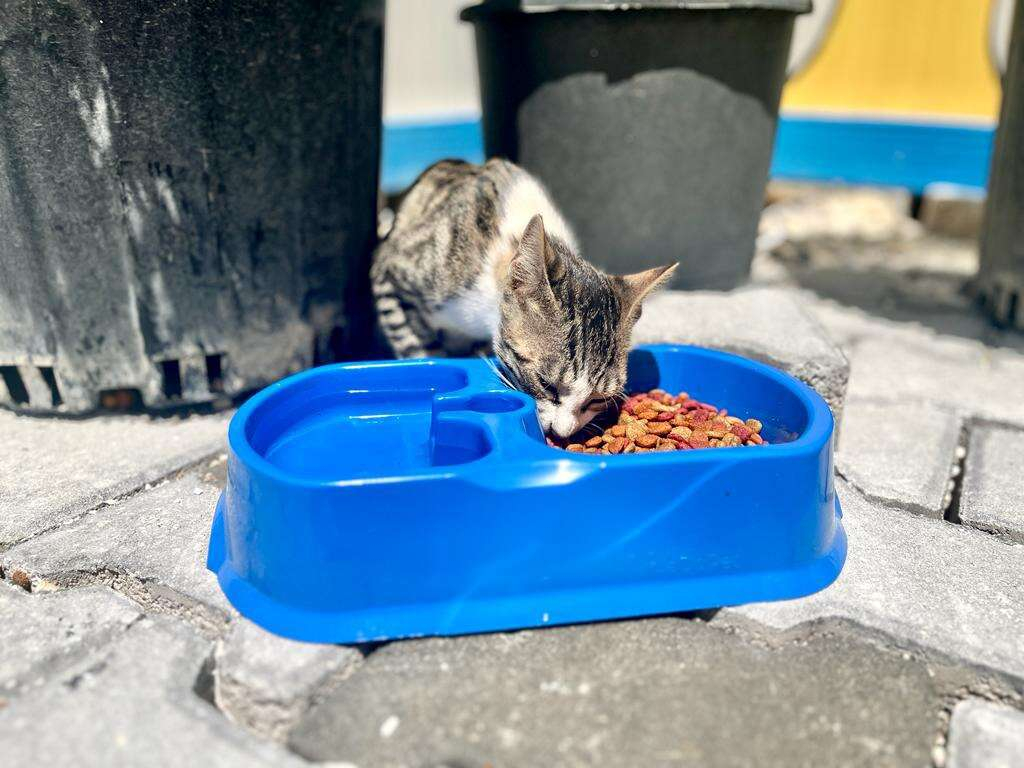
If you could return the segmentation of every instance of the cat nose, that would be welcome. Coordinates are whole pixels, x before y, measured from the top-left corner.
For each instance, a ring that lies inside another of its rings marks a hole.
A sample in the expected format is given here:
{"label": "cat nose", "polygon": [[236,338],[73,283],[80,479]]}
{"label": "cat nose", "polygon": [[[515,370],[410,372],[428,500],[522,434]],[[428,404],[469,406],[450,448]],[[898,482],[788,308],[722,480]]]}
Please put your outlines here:
{"label": "cat nose", "polygon": [[571,414],[556,414],[551,424],[551,430],[557,436],[561,438],[568,438],[578,430],[578,420]]}

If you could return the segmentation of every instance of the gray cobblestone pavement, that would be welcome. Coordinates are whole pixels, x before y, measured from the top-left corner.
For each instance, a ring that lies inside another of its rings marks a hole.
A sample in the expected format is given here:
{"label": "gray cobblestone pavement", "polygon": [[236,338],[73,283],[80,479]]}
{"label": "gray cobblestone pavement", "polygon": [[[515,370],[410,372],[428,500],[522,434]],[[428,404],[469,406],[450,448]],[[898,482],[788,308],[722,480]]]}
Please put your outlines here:
{"label": "gray cobblestone pavement", "polygon": [[707,614],[449,639],[427,639],[356,648],[296,643],[267,634],[233,612],[203,564],[216,495],[225,481],[225,415],[159,420],[137,417],[79,421],[18,417],[0,410],[0,754],[13,765],[80,766],[141,765],[297,765],[324,760],[333,767],[696,766],[904,765],[961,768],[1020,765],[1024,689],[1024,339],[986,324],[963,290],[977,260],[971,244],[940,237],[907,217],[905,196],[867,191],[807,193],[788,189],[765,214],[754,286],[728,294],[667,295],[650,304],[638,329],[638,340],[698,343],[747,354],[780,366],[816,386],[843,417],[836,462],[850,557],[836,585],[805,600],[729,608]]}

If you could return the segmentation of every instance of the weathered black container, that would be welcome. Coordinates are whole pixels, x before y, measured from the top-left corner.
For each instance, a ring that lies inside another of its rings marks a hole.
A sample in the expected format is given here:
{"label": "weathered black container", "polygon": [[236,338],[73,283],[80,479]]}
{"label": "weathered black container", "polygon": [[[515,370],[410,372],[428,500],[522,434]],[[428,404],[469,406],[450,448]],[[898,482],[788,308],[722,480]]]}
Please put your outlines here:
{"label": "weathered black container", "polygon": [[380,133],[383,0],[192,0],[183,3],[164,0],[5,0],[0,9],[0,400],[21,409],[85,412],[104,402],[154,406],[240,392],[310,364],[331,347],[356,354],[371,333],[367,265],[374,242]]}
{"label": "weathered black container", "polygon": [[810,0],[704,0],[620,3],[491,1],[464,10],[461,17],[475,24],[482,96],[486,154],[510,157],[541,178],[574,227],[589,260],[621,273],[680,260],[676,287],[729,288],[748,276],[767,177],[795,15],[811,10]]}
{"label": "weathered black container", "polygon": [[981,241],[981,257],[977,285],[987,311],[999,324],[1024,329],[1024,0],[1017,0],[1009,54],[1003,84],[1003,97],[1000,120],[993,153],[985,218]]}

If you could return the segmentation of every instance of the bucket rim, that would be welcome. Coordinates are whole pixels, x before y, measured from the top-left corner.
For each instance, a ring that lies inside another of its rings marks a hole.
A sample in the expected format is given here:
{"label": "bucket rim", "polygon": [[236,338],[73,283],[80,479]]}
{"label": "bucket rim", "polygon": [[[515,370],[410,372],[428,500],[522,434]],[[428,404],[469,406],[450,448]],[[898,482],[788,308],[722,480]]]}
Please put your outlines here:
{"label": "bucket rim", "polygon": [[462,9],[459,16],[462,21],[472,21],[487,15],[519,13],[533,14],[561,11],[617,11],[672,10],[725,11],[732,10],[767,10],[801,14],[813,11],[813,0],[637,0],[633,2],[602,2],[598,0],[483,0],[478,3]]}

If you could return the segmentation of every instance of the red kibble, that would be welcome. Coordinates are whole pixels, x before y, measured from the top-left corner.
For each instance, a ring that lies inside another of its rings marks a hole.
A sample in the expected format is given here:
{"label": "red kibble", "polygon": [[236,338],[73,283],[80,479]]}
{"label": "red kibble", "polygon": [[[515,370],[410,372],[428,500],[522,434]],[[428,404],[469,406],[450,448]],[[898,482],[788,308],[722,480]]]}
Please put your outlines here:
{"label": "red kibble", "polygon": [[733,425],[730,430],[731,432],[742,440],[747,440],[753,434],[752,430],[744,425]]}

